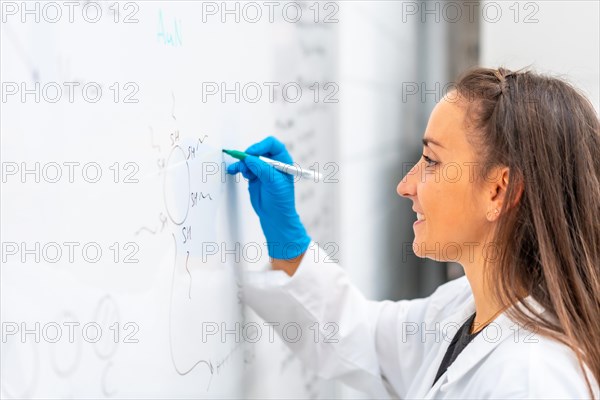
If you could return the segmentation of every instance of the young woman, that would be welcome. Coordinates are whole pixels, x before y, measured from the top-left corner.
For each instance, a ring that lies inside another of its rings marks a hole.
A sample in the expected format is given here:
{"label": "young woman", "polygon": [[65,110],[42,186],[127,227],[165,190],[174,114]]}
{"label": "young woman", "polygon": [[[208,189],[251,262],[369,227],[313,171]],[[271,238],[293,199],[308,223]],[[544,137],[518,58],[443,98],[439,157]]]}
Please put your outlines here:
{"label": "young woman", "polygon": [[[328,262],[322,251],[316,253],[295,209],[293,179],[252,156],[229,167],[229,173],[241,172],[249,181],[250,198],[268,242],[273,271],[249,274],[246,287],[245,300],[267,321],[281,324],[275,328],[302,360],[326,378],[338,378],[374,397],[436,398],[599,398],[600,373],[600,121],[590,102],[567,82],[528,71],[476,68],[466,72],[451,91],[434,108],[423,137],[423,156],[397,186],[398,195],[411,199],[416,216],[413,249],[418,256],[441,260],[458,260],[466,275],[442,285],[429,298],[378,302],[365,299],[338,265]],[[283,144],[271,137],[246,149],[248,153],[293,162]],[[287,322],[301,328],[301,339],[283,330]],[[444,168],[453,168],[453,174],[444,174]],[[431,249],[454,249],[442,253]]]}

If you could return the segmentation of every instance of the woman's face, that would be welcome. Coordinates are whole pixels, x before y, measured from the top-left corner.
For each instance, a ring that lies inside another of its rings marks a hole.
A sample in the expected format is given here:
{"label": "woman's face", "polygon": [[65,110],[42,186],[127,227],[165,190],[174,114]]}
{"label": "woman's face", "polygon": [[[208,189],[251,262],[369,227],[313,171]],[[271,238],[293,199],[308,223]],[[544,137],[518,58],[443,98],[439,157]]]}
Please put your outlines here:
{"label": "woman's face", "polygon": [[467,141],[466,135],[464,106],[450,93],[441,100],[432,111],[424,136],[423,155],[397,186],[398,195],[411,199],[413,203],[413,210],[419,214],[419,222],[415,214],[413,250],[417,256],[430,258],[440,261],[454,261],[462,263],[473,258],[477,247],[483,243],[490,228],[490,222],[486,217],[489,207],[489,187],[476,185],[477,150]]}

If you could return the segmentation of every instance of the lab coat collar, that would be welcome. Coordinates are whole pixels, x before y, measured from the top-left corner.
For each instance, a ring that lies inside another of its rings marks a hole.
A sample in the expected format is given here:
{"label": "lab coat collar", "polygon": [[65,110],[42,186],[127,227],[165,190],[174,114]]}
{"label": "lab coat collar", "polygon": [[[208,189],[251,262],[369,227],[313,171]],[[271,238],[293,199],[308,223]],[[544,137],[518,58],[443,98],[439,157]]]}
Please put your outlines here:
{"label": "lab coat collar", "polygon": [[504,314],[501,314],[491,323],[485,327],[461,353],[447,371],[447,384],[450,384],[458,380],[472,369],[501,343],[516,334],[514,323]]}
{"label": "lab coat collar", "polygon": [[[450,384],[456,381],[466,374],[491,352],[503,342],[511,338],[518,339],[519,330],[523,328],[507,317],[506,311],[498,316],[495,320],[485,327],[461,353],[447,371],[447,380],[445,384]],[[471,296],[466,306],[460,316],[460,321],[464,322],[475,310],[473,297]],[[544,308],[529,295],[522,301],[527,303],[538,312],[544,312]]]}
{"label": "lab coat collar", "polygon": [[[436,358],[430,366],[426,376],[431,377],[431,380],[428,379],[423,382],[425,393],[424,399],[430,399],[439,396],[440,387],[447,384],[448,380],[453,381],[468,371],[475,360],[466,361],[461,365],[457,367],[457,363],[462,362],[463,355],[473,344],[472,342],[466,347],[452,364],[448,368],[444,374],[431,386],[431,382],[436,375],[445,353],[447,350],[452,339],[452,335],[457,333],[458,327],[464,323],[475,311],[474,297],[470,292],[468,296],[464,301],[462,305],[454,312],[441,321],[441,326],[442,332],[445,331],[448,336],[444,338],[445,342],[442,346]],[[450,374],[454,368],[460,370],[454,373],[451,380]],[[456,327],[451,334],[448,331],[450,326]]]}

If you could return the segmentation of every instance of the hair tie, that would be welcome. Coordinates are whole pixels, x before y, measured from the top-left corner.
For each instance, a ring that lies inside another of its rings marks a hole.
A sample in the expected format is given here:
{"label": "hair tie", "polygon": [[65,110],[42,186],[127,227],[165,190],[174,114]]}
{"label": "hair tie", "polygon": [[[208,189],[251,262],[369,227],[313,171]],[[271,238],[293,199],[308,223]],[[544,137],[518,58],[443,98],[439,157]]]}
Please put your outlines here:
{"label": "hair tie", "polygon": [[499,85],[501,94],[505,95],[509,91],[509,87],[508,78],[515,75],[514,72],[502,68],[498,70],[497,69],[496,74],[495,74],[499,81]]}

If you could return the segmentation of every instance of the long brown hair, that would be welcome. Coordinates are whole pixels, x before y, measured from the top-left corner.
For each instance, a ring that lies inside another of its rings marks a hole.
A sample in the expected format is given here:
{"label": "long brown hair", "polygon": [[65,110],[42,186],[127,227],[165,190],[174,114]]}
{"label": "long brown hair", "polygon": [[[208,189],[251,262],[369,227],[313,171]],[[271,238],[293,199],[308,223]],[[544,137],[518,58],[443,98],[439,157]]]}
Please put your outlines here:
{"label": "long brown hair", "polygon": [[[459,78],[456,87],[459,98],[467,99],[467,122],[474,128],[468,136],[471,143],[481,150],[481,166],[478,176],[480,182],[496,165],[509,167],[509,183],[494,235],[494,242],[498,251],[493,267],[484,269],[492,287],[492,294],[500,304],[515,304],[507,312],[507,316],[517,323],[542,335],[553,338],[569,346],[576,354],[592,398],[593,390],[581,361],[588,366],[596,381],[600,382],[600,122],[590,101],[569,83],[561,79],[524,70],[490,69],[478,67],[467,71]],[[549,312],[551,319],[522,301],[523,294],[529,295]]]}

